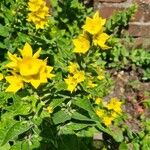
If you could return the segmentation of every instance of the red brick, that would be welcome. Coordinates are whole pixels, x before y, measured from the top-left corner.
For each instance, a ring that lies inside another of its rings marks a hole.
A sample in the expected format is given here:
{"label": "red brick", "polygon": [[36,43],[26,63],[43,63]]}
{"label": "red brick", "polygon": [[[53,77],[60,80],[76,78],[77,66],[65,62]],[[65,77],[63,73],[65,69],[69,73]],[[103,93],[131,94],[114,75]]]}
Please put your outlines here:
{"label": "red brick", "polygon": [[150,38],[146,38],[138,37],[140,38],[135,38],[133,42],[134,46],[133,44],[134,48],[141,48],[141,47],[146,49],[150,49]]}
{"label": "red brick", "polygon": [[138,10],[134,15],[131,20],[132,21],[136,22],[141,21],[145,20],[144,19],[144,13],[142,9],[138,9]]}
{"label": "red brick", "polygon": [[108,18],[114,13],[123,9],[120,8],[112,7],[103,7],[99,10],[101,15],[103,18]]}
{"label": "red brick", "polygon": [[144,22],[149,22],[150,20],[150,7],[148,12],[148,10],[144,12]]}
{"label": "red brick", "polygon": [[139,48],[143,48],[149,50],[150,48],[150,37],[148,38],[138,37],[136,38],[132,38],[132,42],[126,42],[126,39],[122,38],[121,41],[128,49],[132,49],[130,48],[134,49]]}
{"label": "red brick", "polygon": [[138,24],[133,23],[135,24],[131,23],[130,22],[129,27],[128,31],[129,29],[129,34],[133,36],[134,37],[150,37],[150,25],[146,25],[138,23]]}
{"label": "red brick", "polygon": [[132,1],[140,4],[146,4],[150,5],[150,0],[134,0]]}
{"label": "red brick", "polygon": [[103,2],[112,3],[119,3],[127,1],[128,0],[99,0],[99,2]]}
{"label": "red brick", "polygon": [[[134,0],[132,1],[138,4],[138,9],[140,12],[143,11],[142,14],[143,16],[142,21],[146,22],[150,21],[150,0]],[[139,14],[141,16],[138,12],[136,13]]]}

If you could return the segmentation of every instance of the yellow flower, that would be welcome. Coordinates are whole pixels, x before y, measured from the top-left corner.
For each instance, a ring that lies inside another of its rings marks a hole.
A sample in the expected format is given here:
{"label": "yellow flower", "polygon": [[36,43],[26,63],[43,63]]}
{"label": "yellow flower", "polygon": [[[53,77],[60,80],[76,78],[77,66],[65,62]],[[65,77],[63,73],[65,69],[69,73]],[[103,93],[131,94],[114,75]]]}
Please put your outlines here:
{"label": "yellow flower", "polygon": [[50,79],[56,75],[49,73],[52,71],[53,67],[49,66],[44,66],[46,67],[41,68],[40,72],[37,74],[28,76],[24,76],[22,77],[24,82],[31,83],[32,86],[37,89],[39,85],[43,83],[47,83],[49,81],[47,79],[49,78]]}
{"label": "yellow flower", "polygon": [[49,105],[46,109],[48,112],[49,113],[51,114],[53,112],[53,108],[50,106]]}
{"label": "yellow flower", "polygon": [[47,78],[51,79],[56,76],[50,72],[54,69],[52,68],[54,67],[46,65],[45,70],[42,71],[45,73]]}
{"label": "yellow flower", "polygon": [[22,76],[19,76],[15,74],[13,76],[9,76],[5,77],[6,81],[10,84],[6,90],[6,92],[14,92],[15,93],[22,88],[23,88],[24,84],[23,86],[23,81],[21,77]]}
{"label": "yellow flower", "polygon": [[100,81],[101,80],[105,79],[105,76],[104,75],[100,75],[97,77]]}
{"label": "yellow flower", "polygon": [[94,15],[93,18],[91,18],[87,17],[86,19],[85,26],[84,24],[83,29],[93,35],[94,35],[101,31],[103,26],[104,26],[104,25],[106,21],[106,19],[102,19],[99,15],[99,14],[98,10]]}
{"label": "yellow flower", "polygon": [[112,113],[111,111],[111,117],[115,119],[116,117],[117,119],[118,115],[117,113],[113,111]]}
{"label": "yellow flower", "polygon": [[21,75],[24,76],[31,76],[39,73],[39,71],[42,66],[43,61],[38,59],[26,58],[28,59],[24,59],[19,63],[19,67],[20,71],[19,69]]}
{"label": "yellow flower", "polygon": [[12,55],[8,50],[7,56],[8,54],[8,56],[11,61],[12,62],[8,62],[10,63],[6,64],[5,68],[6,67],[13,69],[14,71],[18,71],[19,67],[18,69],[18,63],[21,59],[17,57],[17,55],[16,54]]}
{"label": "yellow flower", "polygon": [[99,32],[99,33],[94,35],[93,37],[93,41],[94,45],[97,45],[101,47],[101,49],[106,50],[104,49],[109,49],[110,47],[105,44],[106,42],[110,37],[110,36],[105,33],[101,32]]}
{"label": "yellow flower", "polygon": [[67,80],[66,78],[65,81],[68,86],[67,90],[68,88],[68,92],[69,90],[71,93],[76,90],[76,87],[78,83],[77,82],[75,78],[71,76],[68,76]]}
{"label": "yellow flower", "polygon": [[22,54],[22,58],[19,62],[18,60],[18,65],[19,71],[22,76],[29,76],[38,74],[41,67],[42,67],[43,63],[43,61],[39,59],[37,59],[39,56],[40,51],[41,53],[41,47],[32,57],[32,50],[31,46],[27,43],[26,43],[23,49],[24,50],[20,50],[21,56]]}
{"label": "yellow flower", "polygon": [[106,117],[103,118],[102,122],[107,126],[111,125],[114,118],[106,116]]}
{"label": "yellow flower", "polygon": [[89,88],[93,88],[97,86],[97,84],[93,83],[91,79],[90,81],[89,79],[87,87]]}
{"label": "yellow flower", "polygon": [[78,64],[76,63],[70,63],[70,65],[68,67],[69,72],[73,75],[69,75],[68,78],[64,79],[66,84],[67,84],[68,88],[67,88],[71,93],[76,90],[76,87],[78,84],[79,83],[83,81],[84,81],[85,77],[85,72],[83,71],[79,71],[78,68]]}
{"label": "yellow flower", "polygon": [[48,78],[50,79],[56,75],[52,74],[51,73],[52,69],[53,71],[53,67],[47,65],[47,59],[44,60],[44,61],[37,58],[40,56],[41,48],[34,54],[33,53],[32,48],[27,42],[21,51],[21,49],[19,50],[21,54],[22,58],[15,55],[12,55],[9,51],[8,54],[9,59],[10,57],[11,62],[6,65],[6,67],[12,68],[15,73],[19,74],[24,82],[31,83],[31,84],[34,88],[38,88],[38,87],[41,83],[45,83],[48,82]]}
{"label": "yellow flower", "polygon": [[49,13],[49,9],[46,5],[46,1],[44,0],[29,0],[28,4],[28,8],[30,12],[28,15],[27,21],[29,22],[33,22],[35,24],[36,28],[37,29],[41,28],[42,30],[46,24],[47,25]]}
{"label": "yellow flower", "polygon": [[104,117],[105,113],[106,113],[105,110],[101,109],[97,109],[96,112],[96,113],[100,118]]}
{"label": "yellow flower", "polygon": [[69,75],[67,79],[65,79],[65,81],[68,86],[68,88],[67,88],[71,93],[76,90],[76,87],[78,84],[79,83],[83,81],[84,81],[85,78],[84,75],[85,74],[84,71],[76,71],[78,72],[74,72],[76,73],[72,76]]}
{"label": "yellow flower", "polygon": [[31,58],[32,57],[36,59],[37,58],[40,56],[41,48],[39,48],[39,49],[33,56],[33,52],[32,48],[29,43],[26,42],[22,50],[20,48],[19,50],[23,58]]}
{"label": "yellow flower", "polygon": [[95,104],[100,105],[98,104],[102,103],[102,99],[100,98],[96,98],[95,103]]}
{"label": "yellow flower", "polygon": [[111,100],[106,106],[107,109],[109,110],[113,110],[118,113],[121,113],[122,111],[121,107],[122,103],[123,102],[121,102],[116,98],[111,98]]}
{"label": "yellow flower", "polygon": [[0,82],[4,77],[2,73],[0,73]]}
{"label": "yellow flower", "polygon": [[69,73],[73,73],[72,74],[76,72],[78,68],[79,67],[77,63],[74,63],[70,62],[70,66],[69,64],[68,69]]}
{"label": "yellow flower", "polygon": [[73,77],[76,81],[78,83],[82,82],[83,80],[84,82],[85,76],[85,72],[83,71],[78,71],[76,72],[75,72]]}
{"label": "yellow flower", "polygon": [[74,50],[75,53],[80,53],[84,54],[88,51],[90,47],[90,43],[88,39],[83,35],[80,35],[78,38],[73,40],[73,43],[75,47]]}
{"label": "yellow flower", "polygon": [[97,74],[98,74],[97,78],[100,80],[106,79],[105,78],[105,74],[104,70],[99,67],[97,67]]}

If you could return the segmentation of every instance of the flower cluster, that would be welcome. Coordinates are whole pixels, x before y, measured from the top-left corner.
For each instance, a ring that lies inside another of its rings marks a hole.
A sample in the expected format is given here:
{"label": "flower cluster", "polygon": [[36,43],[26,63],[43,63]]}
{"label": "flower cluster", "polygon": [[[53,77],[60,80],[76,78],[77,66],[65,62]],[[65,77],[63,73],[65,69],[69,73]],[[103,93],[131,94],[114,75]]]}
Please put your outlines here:
{"label": "flower cluster", "polygon": [[21,51],[21,49],[19,50],[21,54],[22,57],[17,57],[17,55],[15,53],[14,55],[9,52],[8,51],[8,56],[11,62],[10,62],[5,66],[11,69],[11,71],[12,75],[5,77],[6,79],[9,83],[10,84],[6,90],[8,92],[16,92],[20,89],[24,87],[24,82],[29,83],[35,88],[39,88],[37,87],[42,83],[46,83],[48,82],[47,78],[51,79],[55,75],[50,73],[53,69],[53,67],[47,65],[47,59],[43,60],[37,58],[40,56],[41,48],[33,55],[32,48],[27,42]]}
{"label": "flower cluster", "polygon": [[96,106],[97,104],[96,113],[105,125],[108,126],[112,124],[112,121],[119,117],[119,114],[120,116],[122,112],[121,105],[122,107],[122,102],[121,102],[116,98],[111,98],[110,102],[106,103],[105,103],[101,100],[103,99],[97,98],[95,101]]}
{"label": "flower cluster", "polygon": [[78,70],[79,67],[77,63],[70,63],[69,67],[68,65],[68,70],[70,74],[71,75],[67,75],[69,76],[65,79],[65,83],[67,84],[68,88],[67,88],[71,93],[76,90],[77,85],[85,80],[85,72],[83,71]]}
{"label": "flower cluster", "polygon": [[35,24],[36,28],[37,29],[41,28],[42,30],[47,23],[48,21],[49,12],[49,8],[46,5],[46,1],[44,0],[29,0],[28,4],[28,8],[30,12],[28,15],[27,21],[32,22]]}
{"label": "flower cluster", "polygon": [[99,15],[99,14],[98,10],[94,15],[93,18],[86,17],[86,21],[82,28],[83,28],[83,34],[79,35],[79,37],[73,40],[73,43],[75,47],[74,52],[77,53],[83,53],[83,54],[87,52],[89,50],[90,46],[90,40],[88,39],[92,39],[92,43],[93,45],[97,45],[101,47],[101,49],[105,49],[103,50],[110,48],[110,47],[105,44],[106,42],[110,37],[110,36],[105,33],[104,32],[104,26],[106,22],[106,19],[102,19]]}

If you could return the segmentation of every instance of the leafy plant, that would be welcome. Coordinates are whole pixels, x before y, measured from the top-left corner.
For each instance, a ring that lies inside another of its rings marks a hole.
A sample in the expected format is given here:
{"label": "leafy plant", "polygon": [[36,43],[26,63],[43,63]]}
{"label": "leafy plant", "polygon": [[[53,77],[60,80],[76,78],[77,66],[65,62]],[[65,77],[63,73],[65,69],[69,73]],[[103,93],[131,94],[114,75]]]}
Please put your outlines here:
{"label": "leafy plant", "polygon": [[[106,20],[99,15],[98,10],[92,17],[92,9],[86,7],[77,0],[54,0],[50,3],[43,0],[32,0],[26,1],[10,0],[6,1],[2,0],[0,6],[0,51],[1,49],[0,79],[0,150],[37,149],[68,150],[72,149],[77,150],[83,149],[88,150],[94,149],[93,140],[94,134],[102,134],[102,148],[109,149],[126,148],[132,143],[135,147],[142,146],[142,148],[149,147],[148,141],[149,137],[149,133],[141,137],[142,133],[137,134],[122,126],[126,117],[121,107],[125,104],[116,97],[110,97],[109,95],[113,87],[113,81],[107,69],[111,68],[120,69],[132,64],[142,68],[146,68],[145,77],[149,78],[149,53],[143,50],[138,50],[128,51],[120,42],[119,37],[122,27],[126,27],[129,20],[137,8],[136,4],[132,6],[127,10],[112,16],[105,25]],[[144,132],[147,132],[148,124],[144,125]],[[124,134],[128,131],[128,135]]]}

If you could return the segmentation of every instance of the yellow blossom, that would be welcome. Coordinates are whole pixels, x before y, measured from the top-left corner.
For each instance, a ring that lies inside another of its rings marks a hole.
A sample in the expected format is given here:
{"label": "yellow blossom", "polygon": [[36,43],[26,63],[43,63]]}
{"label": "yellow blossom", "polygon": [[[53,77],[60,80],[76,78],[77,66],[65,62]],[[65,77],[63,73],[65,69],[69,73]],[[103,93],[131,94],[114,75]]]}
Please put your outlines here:
{"label": "yellow blossom", "polygon": [[91,18],[87,17],[86,19],[85,26],[84,24],[83,29],[93,35],[94,35],[101,31],[103,26],[104,26],[104,25],[106,21],[106,19],[102,19],[99,15],[99,14],[98,10],[94,15],[93,18]]}
{"label": "yellow blossom", "polygon": [[49,81],[47,79],[49,78],[50,79],[54,77],[55,75],[50,73],[53,69],[54,68],[50,66],[46,66],[46,63],[45,66],[43,64],[43,68],[42,66],[38,74],[27,76],[23,76],[23,81],[28,82],[26,83],[31,83],[31,84],[34,88],[38,88],[38,86],[42,83],[46,83]]}
{"label": "yellow blossom", "polygon": [[15,71],[19,71],[18,64],[18,63],[21,59],[18,57],[17,56],[15,53],[14,55],[12,54],[8,51],[7,56],[8,54],[8,58],[12,61],[7,64],[6,64],[5,68],[6,67],[13,69]]}
{"label": "yellow blossom", "polygon": [[78,72],[74,72],[76,73],[72,76],[69,75],[67,79],[65,79],[65,81],[68,86],[68,88],[67,88],[71,93],[76,90],[76,87],[78,84],[79,83],[83,81],[84,81],[85,78],[84,75],[85,74],[84,71],[76,71]]}
{"label": "yellow blossom", "polygon": [[68,86],[68,88],[67,88],[71,93],[76,90],[76,87],[78,83],[77,82],[75,78],[71,76],[68,76],[67,80],[66,78],[65,81]]}
{"label": "yellow blossom", "polygon": [[2,73],[0,73],[0,82],[4,77]]}
{"label": "yellow blossom", "polygon": [[98,105],[102,103],[102,99],[100,98],[96,98],[95,103],[96,104]]}
{"label": "yellow blossom", "polygon": [[105,74],[104,70],[99,67],[97,67],[97,74],[98,74],[97,78],[100,80],[106,79],[105,78]]}
{"label": "yellow blossom", "polygon": [[115,119],[116,117],[117,119],[118,115],[117,113],[113,111],[112,113],[111,111],[111,117]]}
{"label": "yellow blossom", "polygon": [[73,78],[75,79],[77,83],[79,83],[83,81],[84,81],[85,77],[85,72],[83,71],[76,71],[74,74]]}
{"label": "yellow blossom", "polygon": [[109,49],[110,47],[105,44],[106,42],[110,37],[110,36],[105,33],[101,32],[99,32],[99,33],[94,35],[93,37],[93,41],[94,45],[97,45],[101,47],[101,49],[106,50],[104,49]]}
{"label": "yellow blossom", "polygon": [[78,68],[79,67],[77,63],[74,63],[70,62],[70,66],[69,64],[68,69],[69,73],[73,73],[72,74],[76,72]]}
{"label": "yellow blossom", "polygon": [[70,63],[70,66],[69,64],[68,69],[71,74],[71,75],[68,76],[68,78],[64,79],[66,84],[67,84],[68,88],[67,88],[71,93],[76,90],[76,86],[83,81],[84,81],[85,77],[85,72],[83,71],[79,71],[78,68],[79,67],[77,63]]}
{"label": "yellow blossom", "polygon": [[48,112],[49,113],[51,114],[53,112],[53,108],[50,106],[49,105],[46,109]]}
{"label": "yellow blossom", "polygon": [[75,53],[80,53],[84,54],[85,53],[89,50],[90,46],[90,42],[89,41],[85,36],[81,35],[78,37],[78,38],[73,40],[73,43],[75,47],[74,50]]}
{"label": "yellow blossom", "polygon": [[101,80],[105,79],[105,76],[104,75],[100,75],[97,77],[100,81]]}
{"label": "yellow blossom", "polygon": [[6,81],[10,84],[6,90],[6,92],[14,92],[15,93],[22,88],[23,88],[24,84],[23,86],[23,81],[21,77],[22,76],[14,75],[13,76],[9,76],[5,77]]}
{"label": "yellow blossom", "polygon": [[34,88],[38,88],[38,87],[41,83],[45,83],[48,82],[48,77],[50,80],[53,76],[54,78],[54,74],[51,74],[51,72],[53,69],[53,67],[47,65],[47,59],[43,60],[37,58],[40,56],[41,48],[34,54],[33,53],[32,47],[27,43],[25,43],[25,45],[21,51],[21,49],[19,50],[22,57],[18,57],[14,54],[13,56],[9,51],[8,53],[8,57],[12,61],[5,66],[9,68],[14,70],[13,71],[21,76],[23,82],[31,83],[31,84]]}
{"label": "yellow blossom", "polygon": [[42,30],[46,24],[47,25],[49,13],[49,9],[46,5],[46,1],[44,0],[29,0],[28,4],[28,8],[30,12],[28,15],[27,21],[29,22],[33,22],[35,24],[36,28],[37,29],[41,28]]}
{"label": "yellow blossom", "polygon": [[102,122],[107,126],[111,125],[113,120],[114,120],[114,118],[106,116],[106,117],[103,118]]}
{"label": "yellow blossom", "polygon": [[30,76],[38,74],[40,69],[42,66],[43,61],[38,59],[26,58],[28,59],[22,59],[21,63],[20,61],[19,64],[19,69],[21,70],[19,70],[21,75],[24,76]]}
{"label": "yellow blossom", "polygon": [[89,88],[93,88],[97,86],[97,84],[93,83],[91,79],[90,81],[89,79],[87,87]]}
{"label": "yellow blossom", "polygon": [[111,98],[110,102],[107,104],[106,108],[109,110],[113,110],[118,113],[121,113],[122,111],[121,107],[122,103],[123,102],[121,102],[116,98]]}
{"label": "yellow blossom", "polygon": [[104,117],[105,113],[106,113],[105,110],[101,109],[97,109],[96,112],[96,113],[100,118]]}

